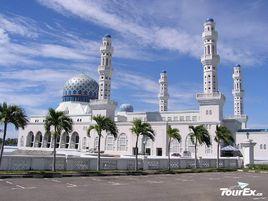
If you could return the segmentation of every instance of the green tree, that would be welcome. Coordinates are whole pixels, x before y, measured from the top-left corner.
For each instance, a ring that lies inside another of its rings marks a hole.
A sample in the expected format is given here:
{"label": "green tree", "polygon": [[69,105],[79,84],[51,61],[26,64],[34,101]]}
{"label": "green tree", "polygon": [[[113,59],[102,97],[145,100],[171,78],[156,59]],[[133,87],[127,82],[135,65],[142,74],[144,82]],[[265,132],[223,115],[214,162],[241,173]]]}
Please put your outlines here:
{"label": "green tree", "polygon": [[189,128],[193,131],[189,134],[190,136],[191,141],[194,145],[195,151],[195,168],[197,168],[197,146],[200,145],[205,144],[209,147],[211,145],[211,141],[209,133],[206,128],[202,125],[197,125],[199,126],[189,126]]}
{"label": "green tree", "polygon": [[131,123],[133,124],[131,130],[131,131],[135,136],[136,134],[135,154],[135,171],[139,170],[138,169],[138,143],[139,137],[140,135],[145,136],[151,139],[151,140],[155,140],[154,139],[155,134],[153,129],[152,129],[150,124],[146,122],[142,122],[141,119],[133,119],[135,120]]}
{"label": "green tree", "polygon": [[61,111],[57,111],[51,108],[50,108],[45,120],[45,125],[44,123],[46,133],[53,137],[54,144],[53,155],[53,162],[52,171],[56,171],[56,151],[57,141],[57,137],[60,136],[63,131],[67,133],[69,133],[72,131],[72,127],[73,123],[72,119],[66,115],[65,114],[65,113]]}
{"label": "green tree", "polygon": [[176,128],[172,128],[169,124],[167,129],[168,143],[168,167],[169,171],[171,169],[170,166],[170,149],[171,141],[173,140],[177,140],[180,144],[181,140],[181,136],[179,131],[180,130]]}
{"label": "green tree", "polygon": [[226,127],[221,125],[219,127],[217,124],[216,129],[216,135],[214,139],[217,143],[217,168],[219,168],[219,164],[220,150],[220,145],[221,143],[228,144],[228,145],[233,143],[234,141],[234,139],[230,130]]}
{"label": "green tree", "polygon": [[3,124],[4,124],[3,135],[2,143],[1,147],[0,158],[0,167],[1,165],[2,157],[4,148],[7,131],[7,125],[9,124],[13,124],[17,130],[20,128],[24,129],[28,122],[27,117],[23,109],[20,107],[16,105],[9,105],[5,102],[1,104],[0,105],[0,123]]}
{"label": "green tree", "polygon": [[108,133],[112,135],[116,138],[118,133],[118,130],[116,125],[114,121],[113,122],[110,118],[100,115],[96,115],[98,116],[94,116],[93,119],[96,123],[95,125],[91,125],[88,129],[87,132],[90,137],[90,131],[94,130],[97,132],[98,138],[98,152],[97,167],[97,171],[101,170],[100,169],[100,148],[102,133],[102,131],[106,131],[107,135]]}

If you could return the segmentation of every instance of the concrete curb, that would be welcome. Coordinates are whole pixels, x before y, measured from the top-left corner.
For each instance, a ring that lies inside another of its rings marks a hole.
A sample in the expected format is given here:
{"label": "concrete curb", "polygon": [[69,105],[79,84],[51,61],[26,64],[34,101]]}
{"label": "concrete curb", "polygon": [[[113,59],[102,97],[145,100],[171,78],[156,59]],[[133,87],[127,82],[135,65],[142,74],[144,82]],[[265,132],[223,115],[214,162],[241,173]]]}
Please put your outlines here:
{"label": "concrete curb", "polygon": [[131,172],[116,172],[112,173],[99,172],[101,173],[93,172],[88,172],[68,173],[37,173],[19,174],[0,174],[0,179],[13,178],[52,178],[71,177],[86,177],[105,176],[135,176],[150,175],[169,174],[178,174],[195,173],[199,173],[218,172],[223,172],[238,171],[235,169],[225,169],[227,170],[209,171],[201,171],[203,170],[197,171],[177,171],[171,172],[151,171]]}
{"label": "concrete curb", "polygon": [[240,172],[253,173],[259,173],[264,174],[268,174],[268,171],[256,170],[249,170],[245,169],[247,170],[239,169],[236,171]]}

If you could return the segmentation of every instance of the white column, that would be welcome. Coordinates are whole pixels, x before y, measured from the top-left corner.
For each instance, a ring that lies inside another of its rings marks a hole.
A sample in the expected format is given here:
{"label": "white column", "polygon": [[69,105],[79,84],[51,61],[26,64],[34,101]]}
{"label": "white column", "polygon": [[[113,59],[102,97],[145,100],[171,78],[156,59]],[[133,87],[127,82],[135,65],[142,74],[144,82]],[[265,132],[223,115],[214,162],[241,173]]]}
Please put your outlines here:
{"label": "white column", "polygon": [[248,165],[254,164],[254,146],[257,144],[250,139],[247,139],[245,142],[241,143],[243,155],[244,167],[246,167]]}
{"label": "white column", "polygon": [[168,91],[168,82],[167,73],[168,72],[164,71],[160,74],[159,85],[160,88],[158,98],[159,96],[159,110],[160,112],[167,111],[168,109],[168,100],[169,96]]}
{"label": "white column", "polygon": [[234,68],[233,75],[233,88],[232,92],[234,99],[234,117],[240,121],[241,121],[242,125],[242,128],[246,128],[246,124],[248,119],[246,115],[244,113],[244,95],[243,84],[243,80],[241,71],[241,67],[238,63]]}
{"label": "white column", "polygon": [[101,56],[101,62],[98,68],[99,76],[99,90],[98,99],[101,100],[110,100],[111,91],[111,87],[112,67],[112,58],[113,50],[111,36],[109,35],[107,35],[103,37],[102,44],[100,48]]}
{"label": "white column", "polygon": [[202,34],[202,38],[204,47],[204,52],[202,57],[201,58],[201,63],[203,64],[204,76],[203,80],[204,82],[204,93],[207,94],[211,94],[215,92],[218,92],[218,85],[217,66],[220,62],[220,58],[217,52],[217,44],[218,34],[216,30],[215,29],[215,23],[213,19],[209,17],[203,25],[204,29]]}

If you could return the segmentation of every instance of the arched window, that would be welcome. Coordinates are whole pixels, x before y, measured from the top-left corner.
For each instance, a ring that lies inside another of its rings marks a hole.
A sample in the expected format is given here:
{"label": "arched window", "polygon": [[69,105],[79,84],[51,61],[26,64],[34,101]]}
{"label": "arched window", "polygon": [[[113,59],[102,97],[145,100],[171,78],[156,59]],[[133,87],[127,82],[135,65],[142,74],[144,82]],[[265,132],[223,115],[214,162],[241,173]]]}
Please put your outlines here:
{"label": "arched window", "polygon": [[43,137],[41,132],[40,131],[38,132],[37,133],[35,137],[35,142],[34,147],[42,147],[42,143]]}
{"label": "arched window", "polygon": [[[56,148],[59,148],[60,142],[60,138],[59,134],[56,138]],[[51,144],[50,148],[54,148],[54,136],[52,136],[51,140]]]}
{"label": "arched window", "polygon": [[122,133],[124,134],[120,134],[118,138],[117,146],[117,150],[120,151],[127,151],[128,142],[126,134]]}
{"label": "arched window", "polygon": [[208,44],[208,54],[210,54],[210,46]]}
{"label": "arched window", "polygon": [[106,136],[105,145],[105,150],[113,150],[114,148],[114,142],[115,140],[113,135],[109,134]]}
{"label": "arched window", "polygon": [[76,132],[74,132],[71,137],[70,148],[73,149],[78,149],[79,147],[79,134]]}
{"label": "arched window", "polygon": [[194,145],[191,140],[190,136],[188,136],[187,139],[187,149],[190,153],[191,152],[192,155],[195,151],[194,146]]}
{"label": "arched window", "polygon": [[262,149],[262,144],[260,144],[260,149]]}
{"label": "arched window", "polygon": [[99,136],[95,137],[94,142],[94,150],[97,150],[98,148],[98,141],[99,137],[97,137]]}
{"label": "arched window", "polygon": [[45,148],[50,148],[51,142],[51,135],[47,133],[44,135],[43,146]]}
{"label": "arched window", "polygon": [[30,131],[27,136],[26,147],[33,147],[34,143],[34,135],[32,131]]}
{"label": "arched window", "polygon": [[60,148],[69,148],[69,136],[65,131],[61,136]]}
{"label": "arched window", "polygon": [[179,142],[177,141],[179,140],[173,139],[170,144],[170,153],[181,153],[182,151],[181,143]]}
{"label": "arched window", "polygon": [[82,149],[86,149],[86,137],[83,137],[82,144]]}
{"label": "arched window", "polygon": [[24,136],[22,136],[20,140],[20,146],[23,147],[24,147]]}

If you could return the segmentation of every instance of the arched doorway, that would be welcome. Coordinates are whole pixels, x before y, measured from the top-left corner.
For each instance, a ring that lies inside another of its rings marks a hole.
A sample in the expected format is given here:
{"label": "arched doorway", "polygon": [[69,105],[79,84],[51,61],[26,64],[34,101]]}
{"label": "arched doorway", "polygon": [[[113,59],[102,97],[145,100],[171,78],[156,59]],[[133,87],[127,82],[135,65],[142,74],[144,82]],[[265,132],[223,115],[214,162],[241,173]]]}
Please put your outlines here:
{"label": "arched doorway", "polygon": [[182,147],[180,142],[177,141],[179,140],[173,139],[170,144],[170,153],[181,153],[182,151]]}
{"label": "arched doorway", "polygon": [[35,137],[35,140],[34,147],[41,147],[42,146],[42,142],[43,138],[42,134],[39,130],[39,133],[38,131]]}
{"label": "arched doorway", "polygon": [[74,132],[71,137],[70,148],[73,149],[78,149],[79,147],[79,134],[76,132]]}
{"label": "arched doorway", "polygon": [[127,151],[128,141],[127,142],[127,137],[125,133],[123,133],[119,135],[117,143],[117,150],[120,151]]}
{"label": "arched doorway", "polygon": [[43,146],[43,148],[50,148],[51,144],[51,134],[47,133],[44,135]]}
{"label": "arched doorway", "polygon": [[34,135],[32,131],[30,131],[27,136],[26,143],[26,147],[33,147],[34,143]]}
{"label": "arched doorway", "polygon": [[24,136],[21,136],[20,143],[20,147],[24,147]]}
{"label": "arched doorway", "polygon": [[[60,135],[57,135],[56,138],[56,148],[59,148],[60,142]],[[49,147],[54,148],[54,136],[52,136],[51,145],[51,146]]]}
{"label": "arched doorway", "polygon": [[106,136],[105,145],[105,150],[110,151],[112,151],[114,148],[114,143],[115,139],[113,135],[109,134]]}
{"label": "arched doorway", "polygon": [[61,136],[60,148],[64,148],[68,149],[69,147],[69,143],[70,139],[69,134],[68,135],[65,131]]}

